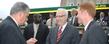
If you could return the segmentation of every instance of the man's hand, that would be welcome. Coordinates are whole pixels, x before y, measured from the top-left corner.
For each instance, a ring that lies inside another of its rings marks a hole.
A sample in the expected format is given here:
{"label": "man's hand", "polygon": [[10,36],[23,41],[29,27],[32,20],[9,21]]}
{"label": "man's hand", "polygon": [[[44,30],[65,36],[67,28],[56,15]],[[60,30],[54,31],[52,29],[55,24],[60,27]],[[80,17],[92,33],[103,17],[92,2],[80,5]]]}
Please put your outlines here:
{"label": "man's hand", "polygon": [[27,43],[28,44],[34,44],[38,41],[34,38],[30,38],[30,39],[26,41]]}

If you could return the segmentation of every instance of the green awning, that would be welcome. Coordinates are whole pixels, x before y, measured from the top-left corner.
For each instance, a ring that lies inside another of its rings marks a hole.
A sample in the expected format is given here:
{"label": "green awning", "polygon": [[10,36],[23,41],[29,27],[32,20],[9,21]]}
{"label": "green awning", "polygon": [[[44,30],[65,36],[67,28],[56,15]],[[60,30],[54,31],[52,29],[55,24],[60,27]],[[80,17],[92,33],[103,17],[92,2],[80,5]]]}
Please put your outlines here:
{"label": "green awning", "polygon": [[[31,14],[44,13],[56,12],[58,8],[63,8],[69,11],[71,11],[73,9],[77,9],[77,6],[67,6],[63,7],[53,7],[41,8],[35,8],[31,9],[29,13]],[[96,4],[96,10],[100,10],[109,9],[109,4]]]}
{"label": "green awning", "polygon": [[73,9],[74,7],[76,10],[77,6],[67,6],[65,7],[54,7],[42,8],[34,8],[30,10],[30,14],[33,14],[42,13],[55,12],[56,12],[58,8],[63,8],[69,11]]}

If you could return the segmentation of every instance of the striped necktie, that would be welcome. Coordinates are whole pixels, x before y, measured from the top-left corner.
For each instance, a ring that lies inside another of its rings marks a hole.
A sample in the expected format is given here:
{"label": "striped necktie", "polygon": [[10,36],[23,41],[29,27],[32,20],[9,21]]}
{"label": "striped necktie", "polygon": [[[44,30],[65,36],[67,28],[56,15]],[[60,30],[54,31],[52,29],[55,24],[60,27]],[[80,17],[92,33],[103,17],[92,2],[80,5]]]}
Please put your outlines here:
{"label": "striped necktie", "polygon": [[60,39],[62,34],[62,26],[60,26],[60,27],[57,34],[57,44]]}

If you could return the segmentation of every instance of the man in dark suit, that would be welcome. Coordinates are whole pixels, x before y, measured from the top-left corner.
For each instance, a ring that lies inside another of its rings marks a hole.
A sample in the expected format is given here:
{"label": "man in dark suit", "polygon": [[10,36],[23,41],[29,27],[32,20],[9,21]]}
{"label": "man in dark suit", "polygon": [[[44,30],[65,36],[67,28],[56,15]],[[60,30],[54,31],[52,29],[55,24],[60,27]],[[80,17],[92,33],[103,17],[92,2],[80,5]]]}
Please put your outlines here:
{"label": "man in dark suit", "polygon": [[46,41],[46,44],[79,44],[80,37],[78,32],[76,28],[75,27],[70,25],[70,23],[69,25],[67,21],[68,17],[68,11],[64,10],[66,9],[60,8],[57,10],[56,17],[56,21],[57,27],[53,28],[54,29],[50,29],[50,31]]}
{"label": "man in dark suit", "polygon": [[71,17],[69,18],[69,22],[71,25],[78,26],[78,22],[76,21],[78,21],[76,17],[77,13],[77,11],[76,10],[72,10],[71,13]]}
{"label": "man in dark suit", "polygon": [[79,25],[80,24],[82,24],[86,27],[84,29],[85,31],[82,38],[80,42],[80,44],[107,44],[107,38],[105,33],[101,25],[99,25],[96,21],[95,22],[93,18],[95,17],[96,13],[96,9],[94,3],[86,2],[82,3],[81,3],[78,10],[78,15],[77,16]]}
{"label": "man in dark suit", "polygon": [[15,3],[15,5],[11,8],[10,15],[11,16],[9,16],[4,20],[0,23],[0,44],[34,44],[36,41],[36,39],[32,38],[27,41],[26,42],[23,36],[19,27],[19,26],[24,24],[25,22],[26,20],[27,22],[27,18],[29,14],[28,15],[29,11],[29,7],[24,3],[22,2],[19,2]]}
{"label": "man in dark suit", "polygon": [[[24,31],[24,36],[26,39],[27,40],[33,37],[35,37],[38,40],[36,44],[45,44],[46,41],[46,38],[49,32],[49,30],[48,28],[47,25],[44,24],[41,22],[41,19],[40,19],[40,14],[33,15],[33,18],[34,20],[33,23],[30,24],[25,28],[25,31]],[[36,25],[36,26],[35,25]],[[36,28],[37,28],[37,29]],[[35,29],[36,29],[36,30]],[[36,32],[36,33],[35,32]]]}

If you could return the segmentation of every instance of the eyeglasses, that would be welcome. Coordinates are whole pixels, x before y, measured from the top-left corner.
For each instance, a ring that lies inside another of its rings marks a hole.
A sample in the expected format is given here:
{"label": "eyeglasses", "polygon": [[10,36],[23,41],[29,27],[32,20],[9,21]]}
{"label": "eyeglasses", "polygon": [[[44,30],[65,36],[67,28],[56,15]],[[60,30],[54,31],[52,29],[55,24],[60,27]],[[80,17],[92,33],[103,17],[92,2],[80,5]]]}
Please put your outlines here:
{"label": "eyeglasses", "polygon": [[61,15],[59,16],[55,16],[58,17],[62,17],[66,15]]}

